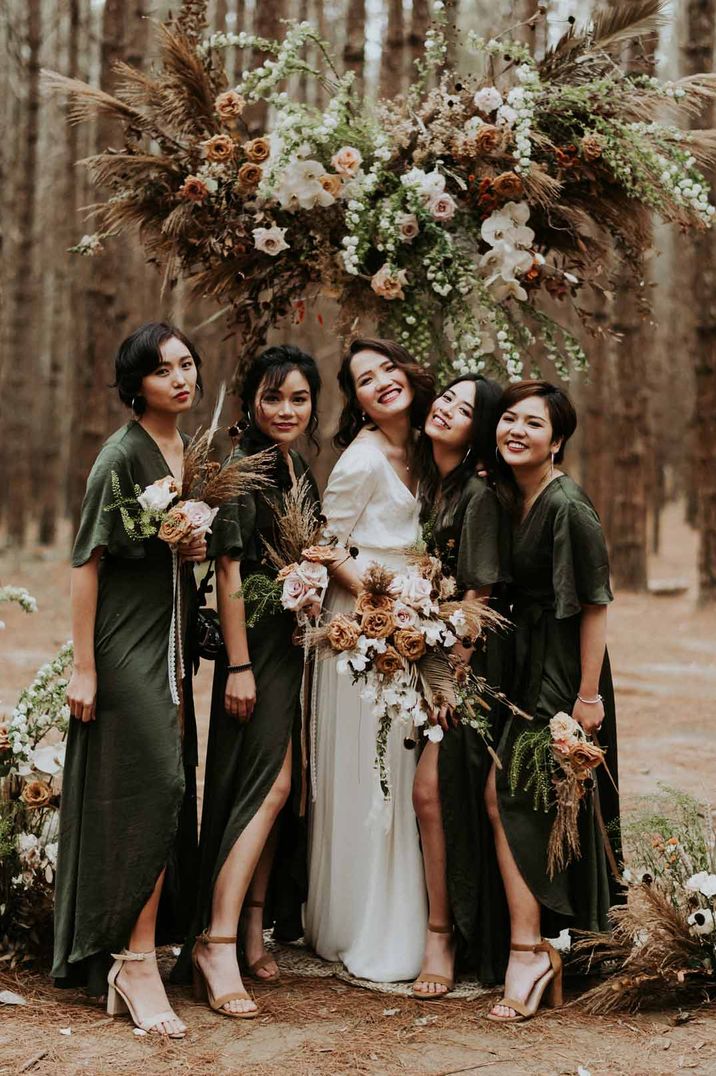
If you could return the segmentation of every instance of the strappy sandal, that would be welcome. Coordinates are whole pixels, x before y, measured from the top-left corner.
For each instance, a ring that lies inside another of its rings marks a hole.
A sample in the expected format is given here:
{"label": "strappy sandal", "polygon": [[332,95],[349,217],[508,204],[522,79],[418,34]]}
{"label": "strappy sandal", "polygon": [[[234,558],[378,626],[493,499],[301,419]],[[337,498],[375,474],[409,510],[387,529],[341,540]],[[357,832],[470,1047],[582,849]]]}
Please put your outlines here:
{"label": "strappy sandal", "polygon": [[225,1016],[240,1019],[255,1019],[259,1014],[258,1007],[251,1010],[237,1011],[228,1010],[223,1007],[229,1002],[235,1000],[248,1000],[253,1003],[254,999],[245,990],[235,991],[215,997],[212,991],[205,974],[199,965],[196,955],[196,949],[198,945],[219,944],[236,944],[237,936],[212,936],[205,930],[197,938],[192,953],[194,995],[197,1000],[206,1001],[211,1009]]}
{"label": "strappy sandal", "polygon": [[499,1023],[523,1022],[535,1016],[544,997],[545,1006],[555,1008],[561,1007],[563,1003],[562,972],[562,960],[560,955],[547,940],[542,939],[540,943],[534,945],[512,944],[510,950],[521,952],[545,952],[549,955],[550,966],[535,982],[525,1002],[521,1002],[505,996],[492,1007],[502,1006],[514,1009],[516,1016],[501,1016],[491,1013],[485,1014],[487,1019]]}
{"label": "strappy sandal", "polygon": [[166,1022],[175,1021],[179,1019],[173,1009],[168,1009],[141,1020],[137,1016],[133,1003],[122,987],[117,984],[117,977],[124,964],[129,961],[139,961],[156,960],[156,950],[145,952],[136,952],[124,949],[119,953],[111,953],[114,961],[108,975],[107,1014],[113,1016],[128,1013],[136,1028],[146,1032],[153,1032],[172,1039],[183,1039],[187,1031],[168,1032],[156,1032],[157,1025]]}
{"label": "strappy sandal", "polygon": [[[246,974],[253,980],[263,983],[277,983],[281,977],[280,970],[277,965],[275,972],[265,976],[258,975],[259,970],[267,968],[271,964],[277,963],[274,957],[271,954],[267,953],[246,967]],[[243,908],[264,908],[264,901],[258,901],[252,900],[244,902]]]}
{"label": "strappy sandal", "polygon": [[[412,996],[418,1000],[435,1001],[443,999],[454,988],[455,980],[436,973],[426,972],[421,971],[419,976],[412,985],[411,990]],[[440,934],[453,934],[453,926],[438,926],[428,923],[428,931]],[[439,993],[423,991],[415,988],[421,984],[438,984],[447,988]]]}

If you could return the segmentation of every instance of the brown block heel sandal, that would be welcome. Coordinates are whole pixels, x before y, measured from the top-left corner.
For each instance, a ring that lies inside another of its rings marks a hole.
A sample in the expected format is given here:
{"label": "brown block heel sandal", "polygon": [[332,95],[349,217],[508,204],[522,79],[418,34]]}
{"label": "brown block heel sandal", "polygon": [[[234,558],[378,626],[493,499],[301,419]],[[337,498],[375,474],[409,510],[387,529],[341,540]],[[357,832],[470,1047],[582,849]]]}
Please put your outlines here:
{"label": "brown block heel sandal", "polygon": [[196,949],[198,945],[219,944],[236,944],[237,936],[210,936],[206,930],[197,938],[192,954],[193,980],[195,999],[207,1002],[210,1008],[224,1016],[241,1019],[255,1019],[259,1014],[258,1008],[242,1011],[231,1011],[224,1008],[227,1003],[234,1000],[247,1000],[253,1002],[253,998],[244,990],[236,991],[215,997],[212,992],[207,979],[196,958]]}
{"label": "brown block heel sandal", "polygon": [[125,962],[130,961],[139,961],[156,960],[156,951],[136,952],[125,949],[120,953],[112,953],[114,961],[108,975],[107,1012],[109,1016],[116,1016],[128,1013],[135,1026],[142,1031],[160,1034],[164,1037],[174,1039],[183,1039],[187,1031],[179,1031],[172,1033],[156,1031],[159,1024],[179,1020],[175,1012],[170,1009],[157,1013],[143,1020],[138,1018],[131,1000],[122,987],[117,984],[117,978]]}
{"label": "brown block heel sandal", "polygon": [[[454,977],[449,978],[439,974],[421,970],[419,977],[412,983],[411,992],[413,997],[422,1001],[440,1001],[454,988],[455,982]],[[423,990],[415,989],[421,984],[435,984],[445,986],[445,990],[438,993],[429,993]],[[453,926],[438,926],[428,923],[428,931],[440,934],[453,934]]]}
{"label": "brown block heel sandal", "polygon": [[[281,977],[280,970],[277,965],[275,972],[265,976],[261,976],[257,974],[261,969],[267,968],[271,964],[277,964],[275,958],[268,953],[247,966],[246,973],[251,979],[263,983],[276,983],[280,981]],[[243,907],[246,908],[264,908],[264,901],[245,901]]]}
{"label": "brown block heel sandal", "polygon": [[504,997],[498,1001],[494,1007],[501,1006],[513,1009],[517,1015],[504,1017],[489,1013],[485,1014],[487,1019],[499,1023],[521,1022],[533,1018],[536,1014],[543,1000],[546,1007],[559,1008],[563,1003],[562,975],[563,971],[561,957],[548,941],[544,939],[539,943],[534,945],[512,944],[510,950],[522,952],[545,952],[549,955],[550,966],[535,982],[525,1002],[520,1002],[515,999]]}

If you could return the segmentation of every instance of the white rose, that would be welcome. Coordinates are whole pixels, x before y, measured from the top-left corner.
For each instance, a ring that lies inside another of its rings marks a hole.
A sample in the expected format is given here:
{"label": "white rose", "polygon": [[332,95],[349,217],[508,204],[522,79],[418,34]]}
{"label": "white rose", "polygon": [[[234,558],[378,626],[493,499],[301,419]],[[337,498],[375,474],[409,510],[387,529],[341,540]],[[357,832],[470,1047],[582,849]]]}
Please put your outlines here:
{"label": "white rose", "polygon": [[256,249],[275,257],[284,250],[289,248],[289,244],[285,240],[285,234],[288,229],[275,226],[270,228],[255,228],[252,232]]}
{"label": "white rose", "polygon": [[218,511],[218,507],[210,508],[204,501],[198,501],[188,500],[182,506],[184,515],[190,524],[193,532],[195,536],[203,537],[211,531],[211,525]]}
{"label": "white rose", "polygon": [[396,623],[400,629],[417,626],[418,622],[418,615],[415,610],[411,608],[401,601],[396,601],[392,610],[392,615]]}
{"label": "white rose", "polygon": [[160,512],[165,510],[179,493],[179,487],[173,476],[167,476],[147,486],[137,499],[139,504],[144,510]]}
{"label": "white rose", "polygon": [[490,113],[495,111],[503,105],[503,99],[501,93],[494,87],[490,86],[480,89],[474,96],[474,105],[481,111],[485,113]]}
{"label": "white rose", "polygon": [[564,712],[558,712],[550,721],[549,726],[552,739],[556,741],[563,741],[570,742],[576,738],[579,728],[578,723],[569,715]]}

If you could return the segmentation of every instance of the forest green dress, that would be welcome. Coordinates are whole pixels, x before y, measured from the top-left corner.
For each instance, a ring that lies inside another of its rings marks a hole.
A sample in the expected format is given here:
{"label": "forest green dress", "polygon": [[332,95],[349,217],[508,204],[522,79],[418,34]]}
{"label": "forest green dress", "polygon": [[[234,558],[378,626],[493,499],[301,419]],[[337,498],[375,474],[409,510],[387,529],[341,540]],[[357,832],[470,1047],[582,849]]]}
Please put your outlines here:
{"label": "forest green dress", "polygon": [[[306,845],[305,822],[300,816],[301,785],[300,694],[303,670],[303,650],[291,641],[297,620],[293,614],[284,610],[264,617],[248,631],[248,648],[256,685],[256,704],[251,719],[244,723],[225,711],[224,700],[227,676],[227,657],[224,650],[217,656],[213,684],[200,839],[200,862],[196,919],[173,977],[182,982],[190,972],[189,957],[194,938],[209,924],[214,884],[228,854],[265,799],[278,776],[288,748],[292,744],[292,791],[288,802],[278,821],[279,837],[265,916],[265,925],[274,925],[281,937],[292,940],[302,935],[300,910],[306,894]],[[265,562],[264,539],[273,544],[275,521],[283,493],[291,486],[287,466],[279,457],[274,488],[220,509],[210,543],[210,557],[227,556],[241,561],[242,582],[255,573],[276,574]],[[305,461],[297,452],[290,452],[297,480],[308,473],[318,512],[319,493]],[[243,457],[244,451],[236,448],[227,462]]]}
{"label": "forest green dress", "polygon": [[[543,908],[543,934],[552,936],[565,927],[593,930],[608,930],[608,910],[618,897],[618,889],[609,865],[593,797],[587,797],[579,811],[581,858],[550,880],[547,871],[547,847],[555,810],[534,809],[532,794],[518,787],[514,793],[509,790],[509,772],[514,742],[523,729],[544,727],[558,711],[571,712],[579,690],[581,676],[580,631],[582,605],[604,605],[612,601],[607,550],[599,518],[587,496],[569,476],[561,476],[550,482],[534,503],[525,520],[513,527],[511,568],[512,584],[512,618],[515,625],[515,672],[511,698],[535,718],[533,723],[514,716],[507,722],[499,752],[504,768],[498,775],[499,807],[506,835],[523,878]],[[607,764],[614,781],[618,783],[616,720],[609,660],[605,654],[599,690],[604,700],[605,718],[598,739],[607,749]],[[619,857],[618,796],[603,767],[598,767],[596,795],[615,855]]]}
{"label": "forest green dress", "polygon": [[[460,968],[473,970],[484,984],[502,981],[506,960],[506,940],[509,928],[504,893],[495,856],[493,836],[484,801],[485,784],[492,762],[482,737],[472,728],[460,726],[448,732],[440,744],[438,769],[440,794],[447,858],[447,884],[458,947],[457,958]],[[447,511],[439,506],[432,522],[430,542],[451,574],[456,576],[460,595],[468,590],[492,586],[491,606],[505,615],[509,612],[506,601],[508,522],[494,493],[481,478],[472,477],[461,491],[457,504]],[[477,647],[471,662],[472,670],[500,690],[508,672],[511,643],[509,633],[490,633]],[[491,707],[490,720],[493,747],[497,748],[504,719],[500,704],[488,699]]]}
{"label": "forest green dress", "polygon": [[[168,644],[174,602],[171,548],[159,539],[132,540],[126,533],[118,510],[104,511],[116,499],[112,486],[112,471],[117,474],[124,497],[171,473],[158,445],[138,422],[132,421],[106,440],[90,473],[72,558],[74,568],[85,564],[96,547],[105,547],[99,566],[99,585],[95,629],[95,655],[97,675],[96,721],[70,721],[63,781],[55,901],[54,975],[61,985],[85,984],[92,993],[105,993],[109,953],[122,949],[164,866],[168,867],[158,929],[159,941],[173,940],[184,935],[191,912],[182,885],[195,871],[196,839],[196,734],[190,680],[186,679],[182,720],[169,692]],[[187,567],[178,569],[184,612],[193,598],[193,571]]]}

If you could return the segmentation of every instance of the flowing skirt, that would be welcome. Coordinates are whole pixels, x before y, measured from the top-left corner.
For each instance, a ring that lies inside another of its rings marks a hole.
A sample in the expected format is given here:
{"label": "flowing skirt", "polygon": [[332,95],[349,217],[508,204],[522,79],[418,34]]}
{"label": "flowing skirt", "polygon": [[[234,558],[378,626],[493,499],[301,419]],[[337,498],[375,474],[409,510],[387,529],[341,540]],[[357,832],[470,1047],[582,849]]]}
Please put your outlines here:
{"label": "flowing skirt", "polygon": [[[349,675],[338,673],[334,657],[317,662],[317,699],[315,756],[317,780],[316,796],[312,809],[309,843],[309,890],[306,908],[306,939],[323,959],[342,962],[355,977],[387,982],[414,978],[420,970],[427,919],[427,904],[418,830],[412,804],[412,788],[418,753],[405,748],[406,727],[398,723],[391,730],[387,752],[391,789],[391,800],[384,800],[375,766],[377,719],[371,714],[371,704],[360,699],[360,684],[353,684]],[[326,607],[329,614],[351,609],[353,600],[346,591],[333,586],[328,593]],[[396,570],[405,566],[403,555],[379,553],[381,563]]]}

